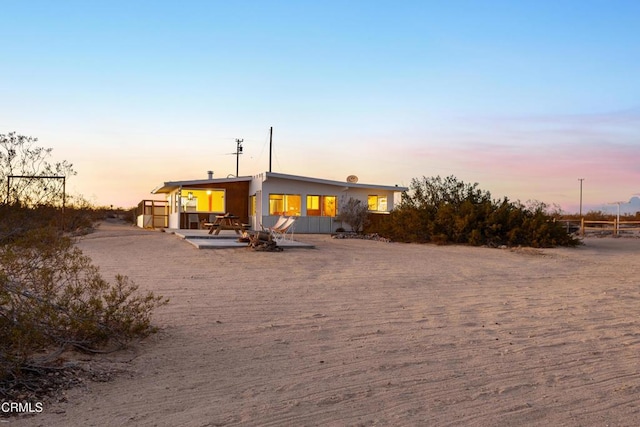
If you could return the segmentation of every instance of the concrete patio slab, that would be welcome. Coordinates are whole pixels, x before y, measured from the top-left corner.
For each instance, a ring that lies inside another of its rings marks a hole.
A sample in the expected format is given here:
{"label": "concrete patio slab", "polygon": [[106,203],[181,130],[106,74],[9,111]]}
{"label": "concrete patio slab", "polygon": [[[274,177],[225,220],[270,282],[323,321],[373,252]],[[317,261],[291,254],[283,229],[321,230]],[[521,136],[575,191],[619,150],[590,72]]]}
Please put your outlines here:
{"label": "concrete patio slab", "polygon": [[[248,242],[238,242],[239,236],[234,231],[228,230],[223,230],[217,235],[208,234],[208,230],[166,230],[166,232],[170,232],[183,239],[194,246],[199,249],[214,249],[237,248],[247,248]],[[293,241],[285,241],[278,243],[278,246],[284,248],[305,248],[310,249],[315,247],[314,245],[295,240]]]}

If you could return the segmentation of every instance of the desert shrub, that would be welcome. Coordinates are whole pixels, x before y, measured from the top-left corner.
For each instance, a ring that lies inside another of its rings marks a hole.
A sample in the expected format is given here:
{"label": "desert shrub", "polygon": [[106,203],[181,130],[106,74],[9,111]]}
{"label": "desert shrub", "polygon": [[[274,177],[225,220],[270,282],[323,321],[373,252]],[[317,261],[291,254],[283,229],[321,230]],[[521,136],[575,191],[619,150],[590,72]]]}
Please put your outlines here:
{"label": "desert shrub", "polygon": [[141,337],[153,332],[151,317],[153,310],[168,301],[151,293],[141,294],[137,292],[137,286],[125,277],[116,275],[115,283],[111,284],[102,278],[97,267],[93,266],[90,259],[74,246],[72,239],[64,236],[55,227],[38,227],[14,234],[0,243],[0,396],[5,397],[25,382],[30,373],[41,371],[52,365],[63,350],[70,348],[95,351],[107,345],[112,348],[119,348],[135,337]]}
{"label": "desert shrub", "polygon": [[592,210],[587,212],[584,216],[585,221],[586,220],[593,221],[610,221],[617,217],[615,213],[608,213],[601,210]]}
{"label": "desert shrub", "polygon": [[[590,210],[581,216],[577,214],[569,215],[563,215],[563,219],[579,221],[583,218],[588,221],[612,221],[617,217],[617,213],[606,212],[599,210]],[[638,214],[621,214],[620,217],[621,220],[635,220],[638,216]]]}
{"label": "desert shrub", "polygon": [[30,230],[49,227],[75,234],[85,234],[93,230],[95,223],[104,218],[104,213],[90,206],[76,206],[74,205],[66,207],[63,214],[60,207],[48,205],[42,205],[31,207],[26,207],[19,204],[5,204],[0,206],[0,244],[8,238],[12,236],[18,236]]}
{"label": "desert shrub", "polygon": [[560,223],[556,221],[558,214],[550,211],[549,207],[542,203],[534,202],[524,205],[519,202],[512,202],[505,198],[501,200],[493,200],[490,193],[479,189],[477,184],[468,184],[460,181],[452,176],[444,178],[439,177],[412,179],[409,191],[404,193],[401,203],[389,216],[388,220],[377,222],[377,229],[369,230],[396,241],[413,242],[430,242],[440,244],[452,243],[461,244],[498,246],[503,245],[515,246],[519,245],[536,247],[571,246],[578,244],[578,240],[569,235]]}
{"label": "desert shrub", "polygon": [[69,197],[65,192],[65,180],[76,173],[67,161],[49,163],[52,149],[36,146],[37,139],[12,133],[0,134],[0,181],[8,183],[0,187],[0,253],[0,397],[8,398],[21,387],[30,389],[30,377],[52,368],[62,351],[71,348],[94,351],[123,346],[133,338],[143,336],[154,330],[151,321],[152,310],[168,302],[152,293],[140,294],[135,284],[123,276],[116,276],[113,285],[102,278],[97,268],[73,243],[68,233],[87,232],[104,212],[94,208],[80,197]]}
{"label": "desert shrub", "polygon": [[362,231],[369,221],[368,216],[368,206],[360,200],[350,197],[350,198],[341,200],[339,208],[339,213],[336,218],[336,219],[345,223],[351,227],[351,230],[357,233]]}

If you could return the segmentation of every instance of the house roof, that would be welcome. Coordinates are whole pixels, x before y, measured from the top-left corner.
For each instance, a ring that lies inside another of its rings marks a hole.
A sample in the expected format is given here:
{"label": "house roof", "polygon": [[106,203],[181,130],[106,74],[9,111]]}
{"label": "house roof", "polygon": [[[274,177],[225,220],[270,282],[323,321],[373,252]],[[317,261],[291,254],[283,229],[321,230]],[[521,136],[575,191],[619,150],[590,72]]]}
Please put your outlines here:
{"label": "house roof", "polygon": [[344,181],[339,181],[317,178],[270,172],[266,172],[260,175],[264,180],[273,179],[280,179],[300,181],[306,182],[340,186],[350,188],[363,188],[380,189],[390,191],[396,191],[400,192],[409,190],[407,187],[381,185],[373,184],[356,183]]}
{"label": "house roof", "polygon": [[210,184],[216,184],[251,181],[254,179],[260,179],[264,181],[271,179],[278,179],[307,182],[311,183],[332,185],[350,188],[354,188],[377,189],[389,191],[396,191],[400,192],[409,190],[407,187],[378,185],[374,184],[365,184],[343,181],[339,181],[317,178],[270,172],[264,172],[253,177],[249,176],[226,178],[178,181],[169,181],[151,191],[152,194],[165,193],[169,193],[182,187],[199,186]]}
{"label": "house roof", "polygon": [[205,185],[210,184],[231,183],[236,182],[244,182],[253,180],[251,176],[245,176],[243,177],[224,178],[210,179],[192,180],[180,181],[173,181],[165,182],[151,191],[152,194],[165,193],[169,193],[173,191],[182,187],[197,186]]}

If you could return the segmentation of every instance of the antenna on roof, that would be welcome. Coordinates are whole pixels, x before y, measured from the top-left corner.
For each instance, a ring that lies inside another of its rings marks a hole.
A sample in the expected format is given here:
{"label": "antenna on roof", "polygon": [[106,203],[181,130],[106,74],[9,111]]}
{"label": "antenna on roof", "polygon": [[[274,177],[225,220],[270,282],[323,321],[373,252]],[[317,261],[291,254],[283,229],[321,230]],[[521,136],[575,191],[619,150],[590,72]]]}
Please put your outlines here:
{"label": "antenna on roof", "polygon": [[272,141],[273,127],[270,127],[270,136],[269,159],[269,172],[273,171],[272,170]]}

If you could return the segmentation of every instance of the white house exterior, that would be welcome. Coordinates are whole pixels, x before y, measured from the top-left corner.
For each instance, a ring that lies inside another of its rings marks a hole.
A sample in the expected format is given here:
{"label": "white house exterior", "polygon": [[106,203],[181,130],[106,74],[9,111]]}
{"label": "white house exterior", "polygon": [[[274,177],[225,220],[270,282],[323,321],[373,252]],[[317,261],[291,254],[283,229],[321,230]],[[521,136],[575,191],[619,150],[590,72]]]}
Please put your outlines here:
{"label": "white house exterior", "polygon": [[340,205],[350,198],[358,199],[368,206],[370,212],[381,214],[389,213],[399,201],[399,197],[406,187],[374,185],[357,183],[355,177],[347,181],[337,181],[271,172],[265,172],[249,177],[235,177],[231,178],[198,180],[166,182],[151,192],[155,194],[165,194],[167,204],[168,228],[189,228],[200,227],[213,216],[223,213],[231,213],[239,217],[241,221],[249,224],[253,230],[273,225],[281,215],[297,217],[295,229],[296,233],[333,233],[340,227],[349,227],[336,219]]}
{"label": "white house exterior", "polygon": [[349,227],[336,219],[340,205],[350,198],[358,199],[369,206],[369,211],[377,213],[389,213],[399,199],[401,192],[408,190],[404,187],[361,184],[269,172],[265,172],[254,176],[249,187],[251,224],[256,227],[273,225],[281,215],[298,217],[295,228],[296,233],[332,233],[339,227]]}

